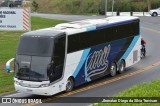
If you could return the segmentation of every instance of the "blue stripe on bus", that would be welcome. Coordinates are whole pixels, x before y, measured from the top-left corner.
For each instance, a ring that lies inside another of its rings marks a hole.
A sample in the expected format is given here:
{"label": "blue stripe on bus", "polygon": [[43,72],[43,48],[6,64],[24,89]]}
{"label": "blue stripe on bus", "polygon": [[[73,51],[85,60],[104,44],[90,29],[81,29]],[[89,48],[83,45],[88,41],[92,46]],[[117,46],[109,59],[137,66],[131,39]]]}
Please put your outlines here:
{"label": "blue stripe on bus", "polygon": [[137,42],[140,37],[141,36],[135,36],[132,42],[124,54],[119,61],[122,59],[126,59],[131,52]]}
{"label": "blue stripe on bus", "polygon": [[93,27],[88,27],[87,30],[88,31],[96,30],[96,26],[91,26]]}
{"label": "blue stripe on bus", "polygon": [[[87,62],[89,58],[90,54],[86,59],[86,60],[85,66],[84,73],[87,78]],[[85,79],[87,82],[92,81],[90,80],[92,79],[89,78]]]}
{"label": "blue stripe on bus", "polygon": [[84,50],[84,51],[81,58],[79,63],[74,73],[73,72],[74,79],[76,77],[84,63],[90,51],[90,49],[88,49]]}

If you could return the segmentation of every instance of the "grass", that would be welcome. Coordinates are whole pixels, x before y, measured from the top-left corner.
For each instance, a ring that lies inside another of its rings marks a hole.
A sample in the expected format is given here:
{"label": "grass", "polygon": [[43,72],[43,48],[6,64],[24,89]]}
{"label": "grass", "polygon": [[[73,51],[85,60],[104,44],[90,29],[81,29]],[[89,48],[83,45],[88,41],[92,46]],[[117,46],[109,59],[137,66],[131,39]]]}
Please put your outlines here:
{"label": "grass", "polygon": [[[125,98],[130,97],[160,97],[160,78],[159,80],[151,81],[149,84],[145,83],[135,86],[132,87],[126,90],[125,90],[117,95],[113,97],[127,97]],[[160,103],[100,103],[98,104],[95,105],[95,104],[92,106],[160,106]]]}
{"label": "grass", "polygon": [[[13,73],[6,73],[5,68],[5,64],[9,59],[14,57],[16,52],[16,50],[18,43],[19,38],[21,34],[26,33],[23,31],[0,31],[0,81],[1,79],[0,84],[0,94],[8,92],[14,91],[13,80],[13,75],[14,77]],[[36,17],[31,17],[31,20],[32,28],[30,29],[34,30],[44,28],[51,27],[57,24],[66,22],[67,21],[55,20],[42,18]]]}

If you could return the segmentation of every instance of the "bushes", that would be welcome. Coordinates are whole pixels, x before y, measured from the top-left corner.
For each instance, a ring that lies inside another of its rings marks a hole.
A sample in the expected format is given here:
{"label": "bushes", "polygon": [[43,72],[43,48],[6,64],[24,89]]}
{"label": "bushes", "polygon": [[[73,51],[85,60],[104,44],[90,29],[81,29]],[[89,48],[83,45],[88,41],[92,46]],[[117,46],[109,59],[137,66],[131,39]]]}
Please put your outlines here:
{"label": "bushes", "polygon": [[160,7],[160,0],[152,0],[152,8],[154,9]]}
{"label": "bushes", "polygon": [[120,12],[124,11],[123,12],[131,11],[131,7],[132,3],[127,0],[116,0],[114,8],[115,11],[122,11]]}
{"label": "bushes", "polygon": [[33,1],[32,4],[32,9],[33,11],[37,11],[38,7],[38,5],[36,1]]}
{"label": "bushes", "polygon": [[[35,0],[38,4],[39,8],[37,10],[38,12],[49,13],[69,14],[104,14],[105,12],[105,0]],[[115,0],[114,11],[118,11],[122,12],[137,11],[143,12],[144,11],[148,11],[147,8],[148,4],[147,3],[148,0],[141,0],[141,2],[132,2],[135,0]],[[152,0],[152,8],[155,8],[160,7],[160,0]],[[112,0],[107,0],[108,2],[108,6],[107,10],[111,12]]]}

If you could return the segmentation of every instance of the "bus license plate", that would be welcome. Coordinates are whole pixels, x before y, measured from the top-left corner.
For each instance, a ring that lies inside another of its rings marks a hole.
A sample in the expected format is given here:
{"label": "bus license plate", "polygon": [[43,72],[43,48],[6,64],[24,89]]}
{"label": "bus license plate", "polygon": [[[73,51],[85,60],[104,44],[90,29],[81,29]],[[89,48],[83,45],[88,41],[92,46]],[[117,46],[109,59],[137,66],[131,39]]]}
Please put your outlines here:
{"label": "bus license plate", "polygon": [[27,88],[27,92],[32,92],[32,90],[28,89]]}

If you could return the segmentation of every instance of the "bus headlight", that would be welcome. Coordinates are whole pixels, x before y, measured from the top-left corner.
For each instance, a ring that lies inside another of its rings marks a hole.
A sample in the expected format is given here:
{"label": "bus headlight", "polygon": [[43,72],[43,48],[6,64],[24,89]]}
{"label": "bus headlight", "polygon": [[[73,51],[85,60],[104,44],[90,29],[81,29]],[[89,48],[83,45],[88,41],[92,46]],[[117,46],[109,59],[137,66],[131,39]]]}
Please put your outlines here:
{"label": "bus headlight", "polygon": [[46,87],[50,86],[50,84],[41,84],[40,87]]}

